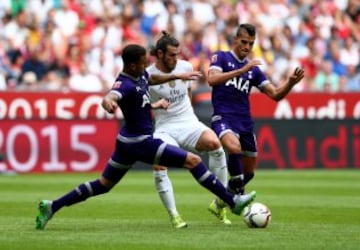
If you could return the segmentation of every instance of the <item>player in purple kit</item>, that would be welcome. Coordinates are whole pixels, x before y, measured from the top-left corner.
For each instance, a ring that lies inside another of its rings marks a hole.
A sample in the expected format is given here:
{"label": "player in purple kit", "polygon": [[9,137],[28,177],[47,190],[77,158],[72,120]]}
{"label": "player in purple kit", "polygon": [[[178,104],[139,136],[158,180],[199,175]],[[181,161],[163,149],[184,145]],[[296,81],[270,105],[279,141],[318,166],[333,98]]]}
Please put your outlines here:
{"label": "player in purple kit", "polygon": [[[267,79],[265,75],[258,66],[261,64],[259,60],[249,60],[247,57],[251,51],[255,41],[256,31],[255,26],[248,24],[240,24],[237,30],[233,42],[233,49],[230,51],[217,51],[212,55],[208,75],[208,82],[212,89],[212,103],[214,111],[212,118],[212,127],[219,137],[224,148],[228,153],[228,170],[230,175],[230,179],[228,183],[228,189],[233,192],[243,194],[245,185],[254,177],[254,170],[256,165],[257,153],[256,138],[254,132],[254,123],[250,111],[249,95],[252,87],[255,87],[272,99],[278,101],[284,98],[297,83],[299,83],[304,76],[304,71],[300,68],[296,68],[286,83],[275,86]],[[218,202],[218,207],[222,206],[221,202]]]}
{"label": "player in purple kit", "polygon": [[112,113],[120,106],[124,116],[125,124],[120,130],[117,136],[115,149],[104,170],[99,178],[92,181],[83,183],[63,196],[55,200],[41,200],[39,206],[39,212],[36,218],[36,229],[42,230],[55,213],[65,206],[70,206],[83,201],[90,197],[107,193],[120,181],[135,162],[139,161],[151,164],[157,164],[167,166],[183,167],[187,168],[199,183],[227,203],[233,213],[239,215],[245,206],[255,198],[256,193],[252,192],[248,195],[235,195],[227,191],[226,189],[206,167],[199,156],[163,142],[162,140],[153,138],[153,132],[151,108],[166,108],[170,104],[163,99],[151,104],[149,95],[148,84],[158,84],[176,79],[191,80],[198,76],[200,72],[179,73],[175,74],[153,75],[149,76],[145,69],[147,62],[146,49],[138,45],[132,44],[126,46],[122,53],[124,68],[117,78],[112,88],[104,97],[102,101],[102,106],[107,112]]}

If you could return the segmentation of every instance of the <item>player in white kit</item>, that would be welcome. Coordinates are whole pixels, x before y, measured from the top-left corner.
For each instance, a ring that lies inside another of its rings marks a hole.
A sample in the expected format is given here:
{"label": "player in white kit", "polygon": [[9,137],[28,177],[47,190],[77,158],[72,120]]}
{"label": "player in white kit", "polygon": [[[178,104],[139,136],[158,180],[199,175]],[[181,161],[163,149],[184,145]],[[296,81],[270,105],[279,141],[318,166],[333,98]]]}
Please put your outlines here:
{"label": "player in white kit", "polygon": [[[223,185],[227,186],[227,177],[226,156],[219,140],[213,130],[200,122],[194,112],[191,102],[191,81],[174,80],[160,85],[150,87],[150,91],[151,103],[164,97],[170,104],[166,110],[154,109],[155,119],[155,130],[154,137],[160,138],[167,143],[180,147],[193,152],[207,152],[209,156],[209,168],[217,177]],[[179,41],[164,31],[152,50],[151,54],[156,57],[156,62],[145,69],[150,74],[162,74],[193,71],[193,67],[189,62],[177,59],[179,52]],[[154,166],[154,178],[156,187],[161,199],[169,214],[172,225],[176,228],[182,228],[187,227],[187,223],[181,218],[176,208],[172,184],[167,173],[167,167],[163,166]],[[227,219],[225,208],[218,208],[215,198],[209,207],[209,211],[215,215],[223,223],[227,225],[231,224],[231,220]]]}

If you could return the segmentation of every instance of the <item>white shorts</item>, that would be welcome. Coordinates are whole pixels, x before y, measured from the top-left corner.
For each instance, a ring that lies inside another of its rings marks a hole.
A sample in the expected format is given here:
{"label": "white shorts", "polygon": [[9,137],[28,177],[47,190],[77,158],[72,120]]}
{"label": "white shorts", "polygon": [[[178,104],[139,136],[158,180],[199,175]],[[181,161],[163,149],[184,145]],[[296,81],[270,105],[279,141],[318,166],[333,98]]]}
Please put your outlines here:
{"label": "white shorts", "polygon": [[161,139],[165,142],[172,145],[180,147],[184,149],[196,153],[200,153],[195,149],[198,141],[204,131],[210,129],[206,125],[199,121],[195,121],[197,122],[187,123],[181,124],[181,126],[161,126],[160,128],[156,128],[154,133],[154,137]]}

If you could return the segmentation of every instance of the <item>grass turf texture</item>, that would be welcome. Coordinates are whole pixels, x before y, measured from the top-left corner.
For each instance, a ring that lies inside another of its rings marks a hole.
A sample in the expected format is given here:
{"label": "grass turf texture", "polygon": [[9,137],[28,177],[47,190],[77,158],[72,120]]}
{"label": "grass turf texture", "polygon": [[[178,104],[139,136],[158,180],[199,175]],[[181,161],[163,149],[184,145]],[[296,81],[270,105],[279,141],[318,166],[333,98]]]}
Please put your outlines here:
{"label": "grass turf texture", "polygon": [[29,249],[85,249],[89,250],[96,249],[168,250],[187,249],[328,249],[360,249],[360,185],[359,170],[329,171],[324,170],[302,171],[279,171],[258,170],[255,178],[247,188],[258,192],[257,201],[267,204],[272,211],[272,221],[267,229],[248,229],[240,217],[230,214],[233,225],[229,227],[221,224],[206,210],[213,196],[197,184],[186,170],[169,171],[175,189],[177,205],[183,217],[189,223],[189,228],[178,230],[172,229],[166,213],[154,188],[151,171],[130,171],[123,181],[107,194],[87,200],[70,208],[66,207],[54,216],[44,231],[36,231],[34,222],[37,211],[37,205],[40,199],[54,199],[83,182],[96,178],[98,174],[56,174],[0,176],[0,250]]}

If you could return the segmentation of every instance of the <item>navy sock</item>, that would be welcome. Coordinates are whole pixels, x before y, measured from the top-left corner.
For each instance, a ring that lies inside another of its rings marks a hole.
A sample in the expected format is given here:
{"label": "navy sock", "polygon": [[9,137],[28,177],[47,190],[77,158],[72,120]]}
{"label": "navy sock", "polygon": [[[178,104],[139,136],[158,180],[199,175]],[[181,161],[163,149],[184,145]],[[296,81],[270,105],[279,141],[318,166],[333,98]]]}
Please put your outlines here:
{"label": "navy sock", "polygon": [[244,185],[246,185],[252,178],[253,180],[254,174],[255,173],[245,173],[244,176]]}
{"label": "navy sock", "polygon": [[71,191],[53,202],[52,207],[52,212],[54,213],[56,212],[64,206],[70,206],[77,203],[81,202],[92,196],[94,196],[105,193],[109,191],[109,189],[101,184],[99,180],[97,178],[97,180],[90,182],[86,182],[80,185],[76,188]]}
{"label": "navy sock", "polygon": [[228,169],[230,176],[238,176],[243,174],[243,166],[241,160],[241,154],[229,154],[228,159]]}
{"label": "navy sock", "polygon": [[228,183],[228,189],[233,193],[239,194],[243,194],[244,192],[244,185],[243,178],[244,180],[243,169],[243,165],[241,159],[241,154],[229,154],[228,159],[228,170],[231,177]]}
{"label": "navy sock", "polygon": [[243,176],[238,176],[236,177],[232,177],[228,182],[228,190],[233,193],[238,194],[244,194],[245,192],[245,186],[243,178]]}
{"label": "navy sock", "polygon": [[233,194],[229,193],[226,189],[221,183],[211,172],[207,170],[206,166],[201,162],[197,165],[197,166],[192,169],[190,169],[190,171],[193,176],[199,183],[201,185],[210,191],[221,199],[228,204],[231,208],[235,206],[234,205]]}

